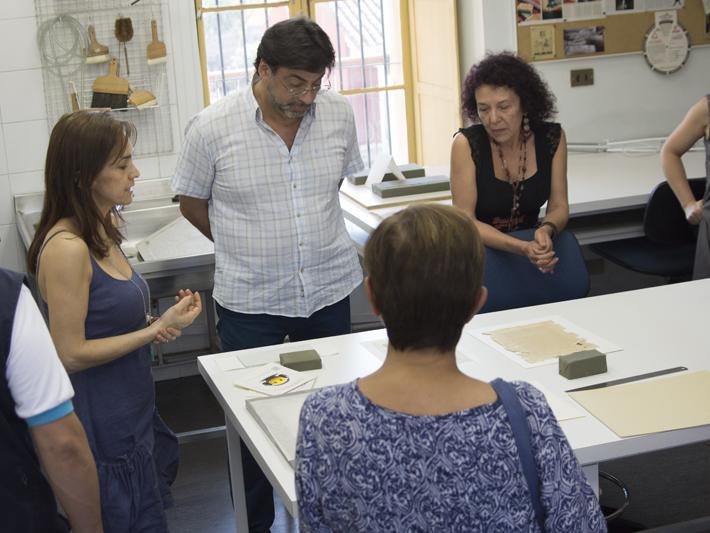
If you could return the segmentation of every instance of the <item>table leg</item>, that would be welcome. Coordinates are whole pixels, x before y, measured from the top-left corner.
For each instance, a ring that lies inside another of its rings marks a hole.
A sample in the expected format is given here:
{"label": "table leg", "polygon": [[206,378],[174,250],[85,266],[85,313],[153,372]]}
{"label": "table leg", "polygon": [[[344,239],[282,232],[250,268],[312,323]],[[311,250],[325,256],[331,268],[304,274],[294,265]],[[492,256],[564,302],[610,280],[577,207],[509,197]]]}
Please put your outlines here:
{"label": "table leg", "polygon": [[584,473],[596,496],[599,498],[599,471],[598,464],[594,464],[590,465],[584,466],[582,468]]}
{"label": "table leg", "polygon": [[247,508],[246,504],[240,442],[240,437],[238,432],[234,427],[232,423],[227,418],[226,425],[227,446],[228,448],[231,488],[235,518],[236,533],[247,533],[248,529]]}

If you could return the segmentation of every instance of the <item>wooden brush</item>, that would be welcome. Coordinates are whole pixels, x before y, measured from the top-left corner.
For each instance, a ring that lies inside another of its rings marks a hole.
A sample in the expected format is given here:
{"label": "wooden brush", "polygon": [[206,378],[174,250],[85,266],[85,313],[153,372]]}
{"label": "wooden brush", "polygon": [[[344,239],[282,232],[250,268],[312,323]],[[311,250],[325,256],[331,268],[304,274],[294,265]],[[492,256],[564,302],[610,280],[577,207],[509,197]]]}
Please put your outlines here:
{"label": "wooden brush", "polygon": [[115,35],[118,41],[123,44],[126,71],[126,75],[130,75],[130,71],[126,43],[133,38],[134,33],[131,19],[127,17],[118,17],[115,22]]}
{"label": "wooden brush", "polygon": [[109,50],[107,46],[99,43],[96,38],[95,29],[93,25],[88,25],[88,31],[89,39],[90,41],[86,51],[86,57],[85,62],[88,64],[93,64],[107,62],[110,58],[108,54]]}
{"label": "wooden brush", "polygon": [[144,90],[135,90],[137,91],[132,91],[128,99],[129,104],[140,110],[145,108],[157,106],[157,99],[150,91]]}
{"label": "wooden brush", "polygon": [[147,63],[150,65],[154,65],[164,63],[167,61],[167,52],[165,43],[158,40],[157,20],[153,19],[152,18],[151,23],[152,40],[147,47]]}
{"label": "wooden brush", "polygon": [[109,66],[109,74],[96,78],[92,86],[93,94],[91,108],[97,108],[108,107],[114,109],[126,108],[127,104],[129,89],[129,82],[117,75],[118,63],[116,58],[112,56]]}

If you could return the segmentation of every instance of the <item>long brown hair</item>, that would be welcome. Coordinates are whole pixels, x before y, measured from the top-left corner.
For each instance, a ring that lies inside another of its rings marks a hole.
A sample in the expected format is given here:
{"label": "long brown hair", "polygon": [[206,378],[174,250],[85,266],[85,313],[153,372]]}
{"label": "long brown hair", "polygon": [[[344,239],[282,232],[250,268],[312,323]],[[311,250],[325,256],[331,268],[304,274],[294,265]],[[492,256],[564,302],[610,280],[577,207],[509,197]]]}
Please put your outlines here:
{"label": "long brown hair", "polygon": [[62,116],[54,127],[50,136],[45,165],[45,192],[42,213],[31,245],[28,252],[28,269],[31,274],[36,274],[38,255],[49,230],[62,218],[73,218],[77,225],[80,237],[84,240],[92,254],[98,257],[106,257],[110,246],[101,235],[100,228],[104,231],[109,242],[120,244],[124,238],[113,222],[119,215],[114,206],[104,218],[95,203],[91,190],[93,182],[106,165],[115,163],[123,154],[129,142],[135,142],[136,128],[129,122],[115,119],[109,112],[78,111]]}

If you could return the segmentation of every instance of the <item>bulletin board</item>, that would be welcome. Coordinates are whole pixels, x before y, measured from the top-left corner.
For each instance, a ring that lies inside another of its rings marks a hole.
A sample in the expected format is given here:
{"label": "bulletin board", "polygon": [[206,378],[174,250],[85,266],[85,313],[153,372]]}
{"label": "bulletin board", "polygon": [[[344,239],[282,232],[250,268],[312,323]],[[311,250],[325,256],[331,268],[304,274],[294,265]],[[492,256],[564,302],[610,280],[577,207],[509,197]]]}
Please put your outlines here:
{"label": "bulletin board", "polygon": [[[628,12],[610,11],[598,18],[586,18],[578,20],[568,20],[563,18],[555,20],[529,20],[521,22],[518,17],[517,32],[518,54],[529,61],[544,61],[564,59],[577,59],[618,54],[642,52],[646,33],[655,25],[655,11],[650,10],[637,12],[630,10]],[[679,23],[687,32],[691,45],[710,44],[710,17],[706,17],[703,0],[684,0],[683,7],[675,9]],[[603,51],[568,55],[565,50],[565,30],[573,30],[581,28],[596,29],[603,37]],[[537,55],[533,57],[533,38],[538,40]],[[532,5],[547,5],[547,0],[532,0]],[[613,0],[601,0],[604,5],[614,4]],[[554,41],[543,49],[545,41]],[[565,8],[563,0],[555,2]],[[525,2],[516,2],[516,6],[520,7]]]}

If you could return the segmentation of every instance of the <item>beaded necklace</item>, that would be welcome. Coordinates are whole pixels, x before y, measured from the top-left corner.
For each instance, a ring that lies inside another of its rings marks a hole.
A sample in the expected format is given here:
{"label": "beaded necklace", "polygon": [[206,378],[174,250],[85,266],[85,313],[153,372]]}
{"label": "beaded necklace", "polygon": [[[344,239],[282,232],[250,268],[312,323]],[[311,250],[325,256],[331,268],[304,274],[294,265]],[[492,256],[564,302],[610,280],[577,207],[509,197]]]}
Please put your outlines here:
{"label": "beaded necklace", "polygon": [[518,160],[518,171],[516,175],[512,176],[509,169],[500,144],[494,141],[506,176],[506,181],[512,186],[512,205],[510,215],[508,221],[508,231],[512,231],[515,226],[517,218],[519,215],[520,199],[524,188],[524,184],[527,168],[527,141],[530,135],[529,127],[524,120],[521,126]]}

